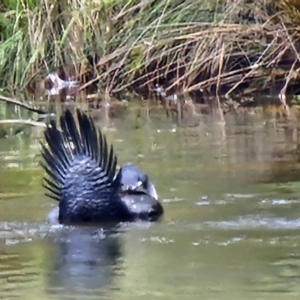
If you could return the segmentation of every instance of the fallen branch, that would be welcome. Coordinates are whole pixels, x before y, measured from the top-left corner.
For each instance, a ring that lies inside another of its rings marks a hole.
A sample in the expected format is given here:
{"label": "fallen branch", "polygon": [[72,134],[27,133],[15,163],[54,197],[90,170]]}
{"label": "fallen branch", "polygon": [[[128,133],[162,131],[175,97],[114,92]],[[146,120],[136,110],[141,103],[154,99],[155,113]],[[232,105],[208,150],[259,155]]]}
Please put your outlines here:
{"label": "fallen branch", "polygon": [[30,120],[14,119],[9,119],[5,120],[0,120],[0,124],[23,124],[30,125],[36,127],[42,127],[46,128],[47,127],[46,123],[42,122],[39,122]]}
{"label": "fallen branch", "polygon": [[10,98],[2,95],[0,95],[0,101],[1,101],[13,104],[21,107],[33,112],[40,114],[47,114],[43,111],[30,106],[15,99]]}

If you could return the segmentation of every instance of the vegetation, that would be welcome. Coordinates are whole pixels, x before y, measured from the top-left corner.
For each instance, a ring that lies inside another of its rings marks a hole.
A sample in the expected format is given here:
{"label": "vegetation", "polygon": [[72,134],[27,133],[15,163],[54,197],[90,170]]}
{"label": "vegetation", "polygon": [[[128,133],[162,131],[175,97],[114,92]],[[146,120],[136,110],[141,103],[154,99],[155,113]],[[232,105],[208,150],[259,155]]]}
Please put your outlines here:
{"label": "vegetation", "polygon": [[93,77],[89,77],[86,86],[96,81],[111,94],[130,89],[143,93],[153,89],[156,84],[163,85],[169,93],[175,90],[179,93],[188,92],[201,92],[212,95],[221,94],[231,94],[241,90],[244,94],[256,92],[270,92],[270,87],[274,87],[277,93],[282,89],[282,93],[297,91],[300,62],[298,53],[300,32],[296,26],[300,16],[296,0],[259,0],[255,2],[247,0],[234,1],[230,0],[76,0],[65,1],[32,0],[4,0],[0,6],[0,86],[13,90],[24,87],[38,74],[46,74],[51,68],[65,64],[76,65],[81,75],[86,72],[87,58],[95,58],[96,66]]}

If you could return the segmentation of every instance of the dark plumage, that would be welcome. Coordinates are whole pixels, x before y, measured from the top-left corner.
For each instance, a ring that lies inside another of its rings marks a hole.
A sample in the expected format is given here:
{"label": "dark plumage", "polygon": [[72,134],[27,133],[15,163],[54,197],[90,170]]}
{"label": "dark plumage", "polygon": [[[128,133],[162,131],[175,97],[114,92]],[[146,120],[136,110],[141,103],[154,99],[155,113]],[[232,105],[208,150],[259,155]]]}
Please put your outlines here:
{"label": "dark plumage", "polygon": [[[48,147],[42,143],[42,156],[44,160],[41,164],[47,174],[44,180],[44,185],[47,190],[47,195],[53,199],[59,201],[58,210],[58,222],[63,223],[109,222],[132,221],[139,219],[153,221],[159,218],[163,213],[163,209],[160,203],[153,196],[148,194],[146,188],[134,188],[125,189],[122,183],[126,177],[121,168],[116,176],[116,170],[117,160],[112,147],[108,147],[106,139],[100,130],[95,128],[94,122],[85,114],[77,110],[78,129],[71,111],[67,110],[60,118],[60,131],[52,120],[44,133]],[[133,182],[130,186],[137,186]]]}

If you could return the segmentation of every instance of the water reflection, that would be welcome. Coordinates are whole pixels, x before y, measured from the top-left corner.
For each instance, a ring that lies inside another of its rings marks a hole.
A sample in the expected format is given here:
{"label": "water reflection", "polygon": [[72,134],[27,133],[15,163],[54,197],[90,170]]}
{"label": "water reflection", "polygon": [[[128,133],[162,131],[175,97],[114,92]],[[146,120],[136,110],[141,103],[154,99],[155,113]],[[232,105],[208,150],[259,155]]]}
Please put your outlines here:
{"label": "water reflection", "polygon": [[51,251],[50,255],[47,257],[50,270],[46,275],[46,290],[49,295],[57,294],[60,295],[67,295],[68,297],[81,296],[85,298],[93,294],[104,296],[105,292],[115,285],[115,279],[122,274],[123,266],[120,236],[114,228],[106,229],[87,228],[65,228],[60,232],[59,236],[56,235],[48,239],[48,246]]}

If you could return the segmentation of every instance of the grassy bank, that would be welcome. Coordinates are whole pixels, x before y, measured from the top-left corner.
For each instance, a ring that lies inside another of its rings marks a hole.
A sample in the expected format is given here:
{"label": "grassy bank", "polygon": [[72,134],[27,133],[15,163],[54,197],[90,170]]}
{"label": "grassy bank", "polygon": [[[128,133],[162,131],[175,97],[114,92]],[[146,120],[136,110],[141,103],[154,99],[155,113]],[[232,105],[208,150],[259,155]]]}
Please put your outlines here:
{"label": "grassy bank", "polygon": [[[221,0],[176,0],[172,1],[164,0],[125,1],[113,0],[100,1],[96,0],[71,0],[67,2],[57,1],[11,0],[0,3],[0,85],[10,90],[27,86],[37,75],[43,76],[53,68],[65,64],[75,65],[82,77],[88,72],[93,75],[82,79],[87,85],[96,83],[110,94],[132,89],[145,94],[157,84],[164,86],[168,93],[175,91],[179,93],[188,92],[203,93],[207,95],[224,94],[230,95],[239,92],[250,94],[258,92],[274,92],[294,93],[298,91],[299,46],[300,30],[296,27],[300,15],[296,1],[286,0],[291,2],[260,0],[255,2],[243,0],[239,1]],[[92,70],[87,58],[93,58],[96,62]]]}

